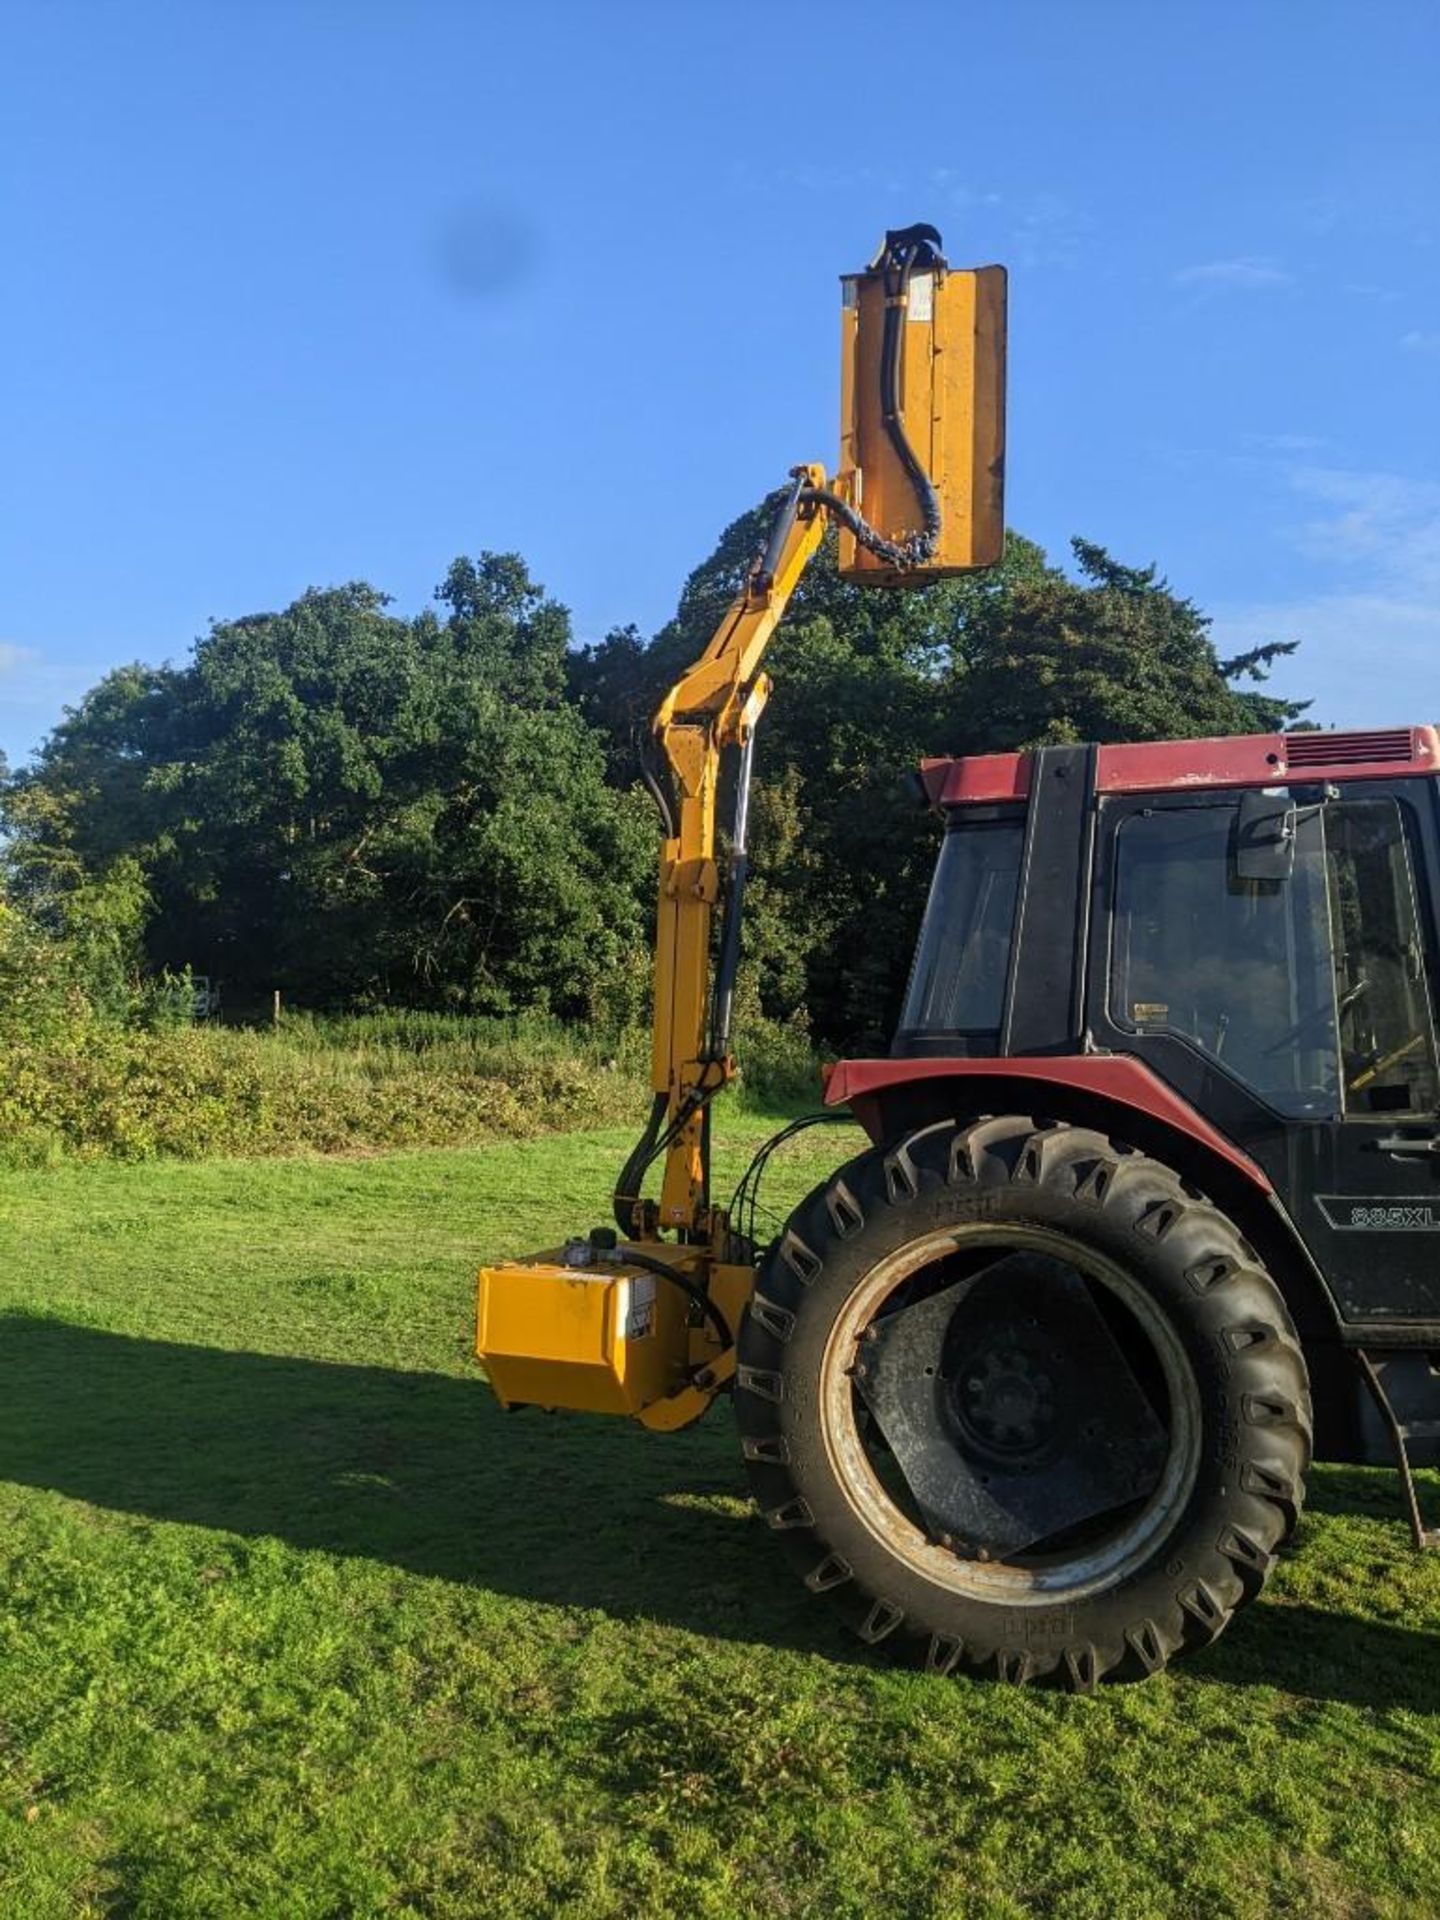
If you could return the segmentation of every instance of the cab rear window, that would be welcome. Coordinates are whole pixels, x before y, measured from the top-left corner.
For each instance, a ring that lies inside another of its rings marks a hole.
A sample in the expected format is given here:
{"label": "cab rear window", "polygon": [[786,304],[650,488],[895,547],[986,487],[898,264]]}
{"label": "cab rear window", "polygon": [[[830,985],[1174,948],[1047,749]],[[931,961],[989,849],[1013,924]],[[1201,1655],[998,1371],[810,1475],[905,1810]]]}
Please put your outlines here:
{"label": "cab rear window", "polygon": [[987,1037],[999,1035],[1013,932],[1024,829],[1019,819],[956,827],[947,832],[937,863],[901,1021],[901,1032]]}

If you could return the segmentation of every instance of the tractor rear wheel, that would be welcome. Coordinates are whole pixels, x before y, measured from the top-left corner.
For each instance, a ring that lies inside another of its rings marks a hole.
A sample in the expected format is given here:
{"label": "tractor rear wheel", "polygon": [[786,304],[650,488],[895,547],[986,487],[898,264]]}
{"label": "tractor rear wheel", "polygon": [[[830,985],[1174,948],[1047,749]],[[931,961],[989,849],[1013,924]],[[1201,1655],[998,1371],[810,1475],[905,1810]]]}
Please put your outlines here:
{"label": "tractor rear wheel", "polygon": [[858,1157],[806,1199],[766,1257],[739,1336],[735,1405],[756,1502],[811,1590],[833,1601],[864,1640],[906,1650],[934,1671],[971,1670],[1015,1682],[1048,1678],[1082,1691],[1105,1679],[1140,1678],[1212,1640],[1260,1587],[1300,1511],[1312,1429],[1307,1373],[1281,1294],[1233,1224],[1162,1164],[1089,1130],[1010,1116],[932,1126]]}

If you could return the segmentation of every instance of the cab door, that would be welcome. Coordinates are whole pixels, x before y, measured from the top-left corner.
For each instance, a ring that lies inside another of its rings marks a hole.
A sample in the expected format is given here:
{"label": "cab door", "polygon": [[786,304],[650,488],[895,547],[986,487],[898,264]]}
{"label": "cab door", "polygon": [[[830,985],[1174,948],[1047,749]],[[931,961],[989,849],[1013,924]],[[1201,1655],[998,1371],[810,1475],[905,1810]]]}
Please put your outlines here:
{"label": "cab door", "polygon": [[1092,969],[1087,1005],[1094,1044],[1141,1057],[1265,1170],[1346,1319],[1361,1324],[1408,1322],[1440,1326],[1440,1111],[1431,984],[1436,977],[1434,903],[1438,895],[1434,782],[1408,778],[1396,782],[1276,788],[1274,798],[1292,805],[1293,860],[1285,877],[1253,878],[1238,871],[1243,796],[1226,791],[1127,797],[1102,804],[1095,915],[1109,936],[1104,965]]}
{"label": "cab door", "polygon": [[1440,1097],[1431,981],[1434,977],[1433,916],[1434,826],[1431,782],[1405,781],[1391,787],[1347,786],[1323,808],[1325,855],[1339,1048],[1339,1112],[1328,1124],[1294,1129],[1287,1155],[1291,1210],[1346,1319],[1361,1321],[1440,1321]]}

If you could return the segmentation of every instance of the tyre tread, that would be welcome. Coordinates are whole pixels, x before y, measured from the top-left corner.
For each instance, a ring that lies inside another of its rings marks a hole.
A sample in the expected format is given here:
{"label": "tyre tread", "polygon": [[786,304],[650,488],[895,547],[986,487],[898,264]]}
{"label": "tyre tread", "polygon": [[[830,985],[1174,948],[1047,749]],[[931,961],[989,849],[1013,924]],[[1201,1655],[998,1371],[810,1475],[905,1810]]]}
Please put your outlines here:
{"label": "tyre tread", "polygon": [[[760,1509],[796,1560],[805,1587],[838,1603],[863,1641],[902,1644],[931,1673],[987,1672],[1012,1684],[1043,1678],[1083,1693],[1107,1678],[1139,1678],[1211,1643],[1259,1589],[1299,1517],[1311,1448],[1312,1414],[1304,1356],[1279,1291],[1234,1223],[1169,1167],[1092,1129],[1017,1114],[929,1124],[868,1152],[840,1170],[799,1206],[762,1268],[756,1301],[742,1323],[735,1400],[750,1477]],[[1166,1605],[1131,1618],[1114,1635],[1085,1631],[1034,1648],[926,1623],[878,1588],[867,1593],[863,1575],[830,1540],[801,1494],[785,1432],[785,1375],[792,1334],[831,1257],[850,1254],[867,1233],[887,1247],[903,1243],[918,1205],[936,1188],[969,1193],[1045,1194],[1082,1209],[1097,1227],[1164,1261],[1176,1296],[1227,1358],[1246,1452],[1226,1493],[1226,1523],[1181,1565]]]}

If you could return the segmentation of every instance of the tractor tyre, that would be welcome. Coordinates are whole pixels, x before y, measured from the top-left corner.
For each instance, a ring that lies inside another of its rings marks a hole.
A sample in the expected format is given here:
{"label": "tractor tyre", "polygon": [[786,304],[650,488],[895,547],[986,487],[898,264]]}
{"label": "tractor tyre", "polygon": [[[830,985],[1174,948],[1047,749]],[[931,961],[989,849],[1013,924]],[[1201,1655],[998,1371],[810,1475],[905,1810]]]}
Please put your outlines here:
{"label": "tractor tyre", "polygon": [[1103,1680],[1141,1679],[1216,1638],[1238,1608],[1257,1596],[1301,1509],[1313,1424],[1305,1362],[1282,1295],[1234,1224],[1164,1165],[1086,1128],[1010,1116],[933,1125],[859,1156],[809,1195],[765,1256],[739,1335],[734,1405],[756,1503],[810,1591],[827,1596],[863,1640],[905,1653],[934,1672],[968,1671],[1014,1682],[1046,1680],[1084,1692]]}

